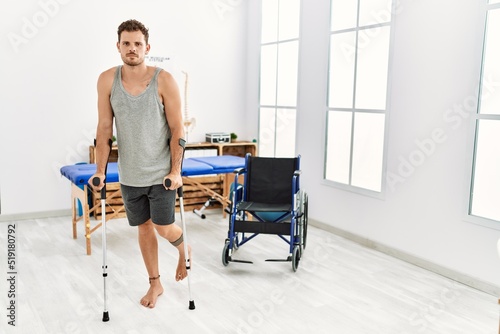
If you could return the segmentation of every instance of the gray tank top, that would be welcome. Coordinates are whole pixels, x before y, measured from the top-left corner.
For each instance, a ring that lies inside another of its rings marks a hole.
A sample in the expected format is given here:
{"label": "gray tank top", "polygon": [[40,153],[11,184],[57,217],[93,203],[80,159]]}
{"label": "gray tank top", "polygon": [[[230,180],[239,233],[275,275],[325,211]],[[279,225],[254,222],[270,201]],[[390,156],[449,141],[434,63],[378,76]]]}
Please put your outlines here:
{"label": "gray tank top", "polygon": [[143,92],[136,96],[131,95],[123,88],[121,72],[122,66],[120,65],[116,69],[110,100],[114,115],[117,133],[117,141],[119,152],[118,164],[120,183],[129,186],[144,187],[163,183],[163,179],[171,170],[171,158],[168,142],[171,134],[165,114],[164,107],[158,92],[158,75],[162,69],[157,68],[149,85]]}

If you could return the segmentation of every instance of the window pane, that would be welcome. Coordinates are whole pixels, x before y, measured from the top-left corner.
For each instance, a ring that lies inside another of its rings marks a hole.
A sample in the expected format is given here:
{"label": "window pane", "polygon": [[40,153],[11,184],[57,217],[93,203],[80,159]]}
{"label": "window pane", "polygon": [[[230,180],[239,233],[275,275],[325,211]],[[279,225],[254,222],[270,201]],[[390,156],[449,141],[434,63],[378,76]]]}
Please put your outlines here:
{"label": "window pane", "polygon": [[276,66],[277,50],[277,44],[261,46],[261,62],[260,85],[260,105],[276,105],[276,74],[277,70]]}
{"label": "window pane", "polygon": [[332,31],[344,29],[353,28],[357,26],[357,0],[331,0],[331,27]]}
{"label": "window pane", "polygon": [[300,9],[300,0],[281,0],[279,3],[279,40],[297,39],[299,36]]}
{"label": "window pane", "polygon": [[351,185],[380,192],[381,191],[382,169],[384,142],[385,114],[361,113],[357,112],[355,115],[354,129],[353,148],[352,176]]}
{"label": "window pane", "polygon": [[353,108],[353,102],[354,77],[355,55],[355,32],[348,32],[350,33],[333,34],[331,37],[329,79],[329,106],[333,108]]}
{"label": "window pane", "polygon": [[356,95],[355,108],[360,109],[376,109],[385,110],[386,106],[386,99],[390,35],[390,27],[380,27],[373,29],[359,30],[358,43],[358,57],[356,83]]}
{"label": "window pane", "polygon": [[478,216],[495,220],[500,220],[500,130],[500,121],[496,120],[480,120],[479,123],[476,147],[476,154],[473,183],[471,214]]}
{"label": "window pane", "polygon": [[500,89],[498,89],[496,79],[500,77],[500,9],[490,10],[488,14],[483,61],[483,69],[481,89],[481,100],[479,113],[484,114],[500,114]]}
{"label": "window pane", "polygon": [[328,115],[327,130],[328,137],[327,140],[327,150],[325,178],[340,183],[349,184],[350,155],[351,137],[352,112],[343,112],[329,111]]}
{"label": "window pane", "polygon": [[297,87],[298,65],[298,41],[294,41],[292,42],[280,43],[278,47],[278,80],[277,105],[282,106],[296,106],[297,102]]}
{"label": "window pane", "polygon": [[264,43],[274,42],[278,40],[278,12],[279,0],[262,0],[262,12],[261,39],[261,43],[266,44]]}
{"label": "window pane", "polygon": [[296,109],[277,109],[276,128],[276,144],[275,157],[295,157],[295,141],[296,119]]}
{"label": "window pane", "polygon": [[360,0],[359,27],[375,24],[386,23],[391,21],[391,12],[392,0]]}
{"label": "window pane", "polygon": [[259,118],[259,156],[272,157],[274,156],[275,139],[276,119],[276,108],[261,108]]}

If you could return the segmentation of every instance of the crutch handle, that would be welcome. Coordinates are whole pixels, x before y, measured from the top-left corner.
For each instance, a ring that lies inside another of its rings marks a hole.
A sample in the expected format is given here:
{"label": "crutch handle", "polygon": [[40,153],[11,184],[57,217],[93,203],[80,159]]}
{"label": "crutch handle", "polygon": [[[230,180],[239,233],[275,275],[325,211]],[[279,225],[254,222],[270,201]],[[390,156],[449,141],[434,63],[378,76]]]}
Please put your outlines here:
{"label": "crutch handle", "polygon": [[[170,179],[166,178],[164,182],[165,187],[170,187],[172,183]],[[183,188],[182,186],[177,189],[177,193],[179,197],[183,197]]]}
{"label": "crutch handle", "polygon": [[100,178],[96,176],[96,178],[95,176],[92,180],[92,184],[95,186],[99,186],[100,182]]}
{"label": "crutch handle", "polygon": [[[99,186],[100,182],[100,178],[96,176],[96,177],[93,178],[92,181],[93,186]],[[107,198],[106,197],[106,187],[104,184],[104,186],[101,190],[101,199]]]}

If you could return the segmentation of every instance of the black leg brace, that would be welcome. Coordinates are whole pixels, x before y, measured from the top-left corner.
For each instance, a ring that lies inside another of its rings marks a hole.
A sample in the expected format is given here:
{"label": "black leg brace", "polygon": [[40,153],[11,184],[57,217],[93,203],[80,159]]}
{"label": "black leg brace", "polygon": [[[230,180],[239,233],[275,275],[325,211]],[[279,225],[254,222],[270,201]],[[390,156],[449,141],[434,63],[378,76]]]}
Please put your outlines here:
{"label": "black leg brace", "polygon": [[169,242],[175,247],[176,247],[180,245],[183,241],[183,234],[181,234],[181,235],[176,241],[172,242]]}

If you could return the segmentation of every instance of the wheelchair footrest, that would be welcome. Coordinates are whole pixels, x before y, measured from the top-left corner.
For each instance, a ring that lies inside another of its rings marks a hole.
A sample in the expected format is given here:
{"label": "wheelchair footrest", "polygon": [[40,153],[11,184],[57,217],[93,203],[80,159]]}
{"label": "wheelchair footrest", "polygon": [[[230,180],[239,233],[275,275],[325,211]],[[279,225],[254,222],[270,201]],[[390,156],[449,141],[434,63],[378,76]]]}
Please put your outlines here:
{"label": "wheelchair footrest", "polygon": [[229,262],[243,263],[252,264],[254,263],[251,261],[242,260],[230,259]]}
{"label": "wheelchair footrest", "polygon": [[264,261],[269,262],[290,262],[291,260],[291,258],[289,257],[286,259],[267,259]]}
{"label": "wheelchair footrest", "polygon": [[234,221],[234,231],[237,232],[258,233],[267,234],[291,235],[290,227],[291,229],[291,223],[287,222],[281,222],[277,223],[273,222],[246,221]]}

